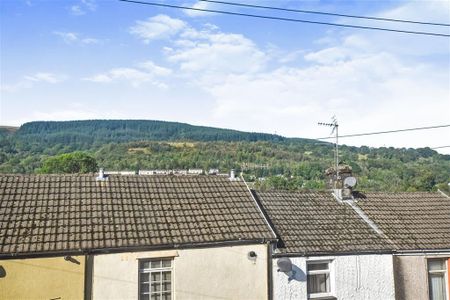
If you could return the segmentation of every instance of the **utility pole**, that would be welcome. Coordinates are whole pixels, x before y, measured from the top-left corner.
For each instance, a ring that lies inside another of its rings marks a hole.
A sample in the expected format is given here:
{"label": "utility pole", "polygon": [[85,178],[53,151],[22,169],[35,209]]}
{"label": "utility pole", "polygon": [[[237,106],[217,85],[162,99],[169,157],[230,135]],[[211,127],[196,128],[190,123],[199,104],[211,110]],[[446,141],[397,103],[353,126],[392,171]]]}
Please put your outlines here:
{"label": "utility pole", "polygon": [[331,134],[335,133],[335,141],[336,139],[335,146],[335,164],[336,180],[340,179],[339,178],[339,159],[338,140],[338,136],[339,138],[338,131],[338,124],[336,116],[333,116],[332,119],[332,123],[327,123],[319,122],[318,125],[323,126],[333,127]]}

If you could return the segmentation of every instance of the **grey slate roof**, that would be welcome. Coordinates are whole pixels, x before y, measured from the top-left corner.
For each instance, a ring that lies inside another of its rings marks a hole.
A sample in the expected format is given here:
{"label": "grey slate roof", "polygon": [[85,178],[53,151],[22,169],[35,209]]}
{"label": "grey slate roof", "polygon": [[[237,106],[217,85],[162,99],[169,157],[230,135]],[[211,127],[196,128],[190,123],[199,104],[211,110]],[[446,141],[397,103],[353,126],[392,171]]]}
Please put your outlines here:
{"label": "grey slate roof", "polygon": [[228,241],[253,241],[265,239],[275,239],[246,186],[243,182],[229,180],[225,177],[215,176],[111,176],[104,182],[96,181],[94,175],[0,175],[0,256],[23,254],[79,251],[96,249],[132,247],[172,246],[177,245],[210,243]]}
{"label": "grey slate roof", "polygon": [[439,193],[423,192],[405,193],[393,193],[369,192],[356,197],[357,204],[378,226],[396,245],[398,249],[402,250],[445,249],[450,249],[450,199]]}
{"label": "grey slate roof", "polygon": [[368,252],[388,251],[394,247],[389,240],[379,235],[356,214],[351,207],[346,204],[340,203],[332,196],[331,192],[308,192],[271,191],[267,192],[256,192],[257,197],[262,204],[283,244],[279,250],[285,254],[300,254],[304,255],[326,253]]}
{"label": "grey slate roof", "polygon": [[350,206],[339,202],[332,196],[331,192],[304,192],[273,191],[269,192],[255,192],[272,222],[277,233],[284,244],[281,253],[312,254],[350,252],[369,252],[387,250],[395,251],[404,250],[431,250],[450,249],[450,199],[439,193],[422,192],[406,193],[386,193],[382,192],[354,193],[355,203],[385,235],[377,234]]}

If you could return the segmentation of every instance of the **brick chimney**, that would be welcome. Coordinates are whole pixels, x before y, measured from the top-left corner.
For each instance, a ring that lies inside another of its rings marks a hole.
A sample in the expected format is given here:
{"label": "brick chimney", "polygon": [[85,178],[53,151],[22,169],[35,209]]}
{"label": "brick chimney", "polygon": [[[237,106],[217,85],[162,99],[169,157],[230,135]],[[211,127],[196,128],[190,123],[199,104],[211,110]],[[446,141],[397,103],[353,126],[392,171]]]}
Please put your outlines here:
{"label": "brick chimney", "polygon": [[334,167],[328,168],[325,172],[327,180],[327,188],[332,189],[335,196],[340,200],[345,200],[352,199],[352,193],[353,189],[356,185],[356,178],[352,176],[352,168],[348,165],[340,165],[338,168],[338,175]]}

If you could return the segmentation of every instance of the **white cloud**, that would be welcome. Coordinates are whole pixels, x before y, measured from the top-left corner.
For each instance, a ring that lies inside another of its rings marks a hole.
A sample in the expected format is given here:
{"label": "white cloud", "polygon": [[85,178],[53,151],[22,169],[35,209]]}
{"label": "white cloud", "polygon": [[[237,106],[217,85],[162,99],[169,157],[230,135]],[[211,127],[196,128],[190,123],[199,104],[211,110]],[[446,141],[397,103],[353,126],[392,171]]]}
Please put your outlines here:
{"label": "white cloud", "polygon": [[178,19],[172,18],[166,15],[158,15],[153,17],[152,17],[145,21],[136,21],[135,25],[130,28],[130,33],[134,35],[148,45],[152,40],[168,38],[176,34],[186,27],[186,23],[183,21]]}
{"label": "white cloud", "polygon": [[24,76],[21,80],[16,83],[12,84],[6,84],[2,82],[0,84],[0,90],[4,92],[12,93],[31,88],[37,83],[41,83],[54,84],[62,82],[68,79],[66,75],[57,74],[45,72],[37,72],[37,73]]}
{"label": "white cloud", "polygon": [[56,31],[52,33],[56,35],[59,37],[67,44],[75,44],[86,45],[99,44],[103,42],[101,40],[89,37],[84,37],[81,35],[75,32],[66,32]]}
{"label": "white cloud", "polygon": [[104,83],[119,82],[124,81],[130,83],[134,87],[138,87],[146,83],[151,84],[159,88],[165,89],[169,86],[158,79],[167,76],[173,72],[170,69],[159,66],[150,61],[148,61],[138,64],[137,68],[127,68],[129,67],[114,68],[104,73],[97,74],[90,77],[84,78],[84,80],[93,82]]}
{"label": "white cloud", "polygon": [[53,84],[61,82],[65,80],[67,76],[63,75],[58,75],[51,73],[39,72],[32,75],[28,75],[24,77],[24,79],[35,82],[43,82]]}
{"label": "white cloud", "polygon": [[138,65],[143,69],[144,69],[150,74],[154,76],[167,76],[171,74],[173,70],[163,67],[157,65],[151,61],[147,61],[140,64]]}
{"label": "white cloud", "polygon": [[81,2],[87,9],[91,11],[95,11],[97,7],[96,1],[94,0],[81,0]]}
{"label": "white cloud", "polygon": [[91,0],[82,0],[78,2],[80,3],[70,6],[69,10],[72,15],[79,16],[85,15],[88,11],[92,11],[91,12],[95,11],[97,7],[96,2],[97,1]]}
{"label": "white cloud", "polygon": [[19,91],[23,89],[31,88],[32,87],[32,83],[30,81],[26,81],[24,80],[22,81],[17,82],[19,83],[11,84],[6,84],[2,82],[0,82],[0,91],[4,92],[13,93]]}
{"label": "white cloud", "polygon": [[179,35],[173,44],[174,48],[165,49],[164,52],[168,61],[177,65],[181,72],[180,75],[192,76],[192,74],[196,74],[196,78],[200,80],[205,79],[219,81],[228,74],[235,74],[254,73],[264,69],[269,57],[264,51],[260,50],[253,41],[240,34],[224,33],[210,26],[208,26],[200,31],[190,27],[186,27]]}
{"label": "white cloud", "polygon": [[256,47],[252,41],[239,34],[209,33],[201,40],[196,42],[189,40],[178,46],[182,46],[168,57],[169,61],[179,63],[181,70],[189,72],[200,72],[204,71],[210,73],[240,73],[255,72],[259,70],[264,66],[266,58],[265,54]]}
{"label": "white cloud", "polygon": [[[201,10],[210,9],[214,9],[214,6],[216,6],[212,3],[198,1],[189,7],[196,9],[203,9]],[[212,13],[202,11],[194,10],[184,10],[184,13],[189,16],[192,17],[197,17],[209,15],[212,15]]]}
{"label": "white cloud", "polygon": [[81,9],[82,8],[78,5],[74,5],[70,7],[70,11],[71,13],[72,14],[76,16],[80,16],[85,14],[85,11]]}

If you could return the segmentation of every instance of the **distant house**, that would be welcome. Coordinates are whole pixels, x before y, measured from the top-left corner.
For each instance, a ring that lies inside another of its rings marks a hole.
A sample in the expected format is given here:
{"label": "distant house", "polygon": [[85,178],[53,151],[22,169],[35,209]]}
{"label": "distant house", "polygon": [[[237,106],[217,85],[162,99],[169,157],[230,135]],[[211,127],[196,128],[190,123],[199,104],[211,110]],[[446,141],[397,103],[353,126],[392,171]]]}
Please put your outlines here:
{"label": "distant house", "polygon": [[270,284],[268,266],[271,244],[275,241],[275,236],[245,183],[218,176],[127,176],[113,175],[96,180],[94,175],[0,175],[0,298],[7,299],[211,299],[268,299]]}

